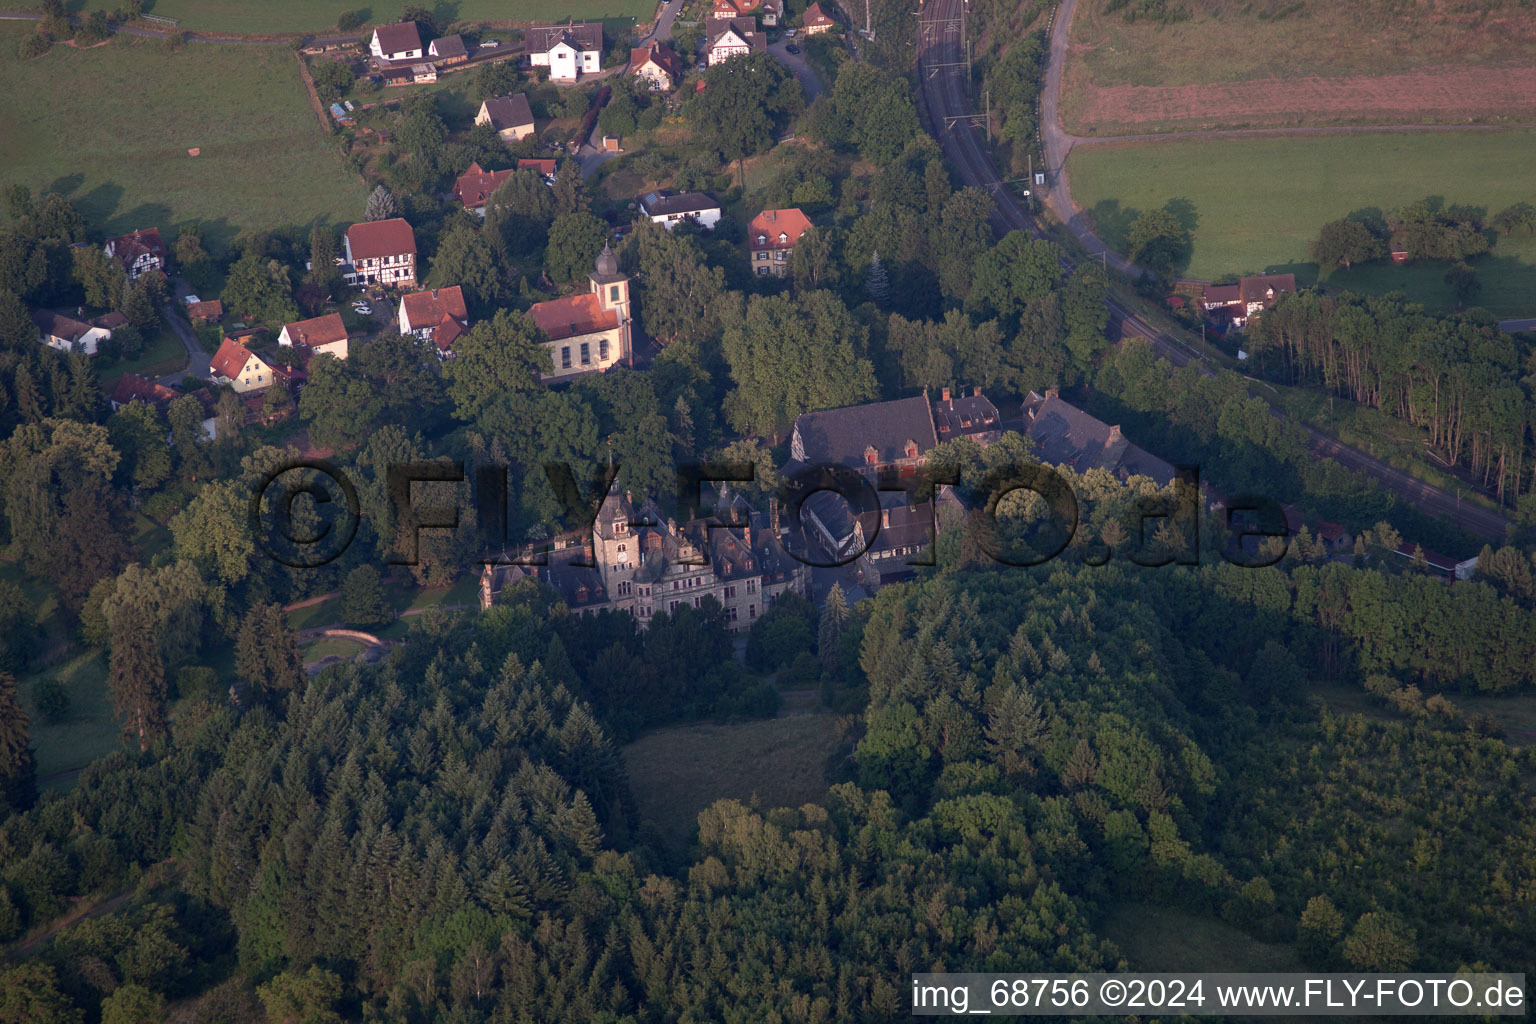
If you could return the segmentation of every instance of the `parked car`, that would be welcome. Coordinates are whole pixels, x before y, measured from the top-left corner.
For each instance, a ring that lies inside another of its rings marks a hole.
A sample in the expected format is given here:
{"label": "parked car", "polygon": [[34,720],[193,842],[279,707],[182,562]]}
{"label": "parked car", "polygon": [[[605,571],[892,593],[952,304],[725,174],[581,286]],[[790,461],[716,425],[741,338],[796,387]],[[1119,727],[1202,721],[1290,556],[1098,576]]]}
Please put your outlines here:
{"label": "parked car", "polygon": [[794,39],[798,30],[790,26],[785,32],[785,37],[789,39]]}
{"label": "parked car", "polygon": [[355,303],[352,308],[357,313],[361,315],[371,315],[372,311],[371,306],[365,303]]}
{"label": "parked car", "polygon": [[797,55],[801,52],[799,48],[792,44],[788,44],[785,48],[786,53],[793,55]]}

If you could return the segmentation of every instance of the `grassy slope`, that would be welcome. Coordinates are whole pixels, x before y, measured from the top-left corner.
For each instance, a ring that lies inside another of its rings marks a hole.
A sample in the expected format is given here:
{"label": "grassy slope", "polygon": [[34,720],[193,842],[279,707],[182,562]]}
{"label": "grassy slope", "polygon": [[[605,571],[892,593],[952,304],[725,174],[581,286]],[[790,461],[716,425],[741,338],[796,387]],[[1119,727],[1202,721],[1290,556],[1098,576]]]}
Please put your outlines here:
{"label": "grassy slope", "polygon": [[[323,221],[349,222],[361,211],[367,192],[361,180],[345,172],[307,104],[292,53],[282,47],[192,45],[171,55],[159,43],[120,37],[111,44],[84,51],[62,46],[34,61],[20,61],[16,50],[26,28],[0,26],[0,93],[27,101],[0,104],[0,180],[65,192],[78,203],[94,228],[110,233],[157,225],[170,238],[179,224],[202,220],[205,237],[222,242],[242,230]],[[199,157],[188,157],[188,148],[201,148]]]}
{"label": "grassy slope", "polygon": [[655,822],[669,838],[684,843],[699,813],[720,798],[751,802],[755,797],[761,807],[796,806],[821,799],[826,787],[824,764],[837,747],[832,715],[812,714],[754,721],[734,725],[696,724],[661,729],[648,733],[622,750],[642,819]]}
{"label": "grassy slope", "polygon": [[[1513,202],[1536,200],[1536,183],[1529,171],[1536,162],[1536,132],[1413,134],[1384,133],[1179,141],[1079,148],[1072,153],[1069,166],[1074,200],[1088,211],[1110,245],[1123,250],[1126,230],[1138,212],[1178,200],[1188,203],[1195,217],[1194,248],[1187,275],[1204,279],[1263,270],[1294,271],[1301,282],[1316,282],[1317,268],[1307,260],[1307,247],[1324,222],[1363,207],[1393,208],[1436,194],[1447,202],[1487,206],[1491,213]],[[1519,235],[1499,238],[1494,253],[1476,262],[1484,287],[1479,303],[1504,316],[1536,314],[1536,240]],[[1440,265],[1409,267],[1380,266],[1332,275],[1331,285],[1375,292],[1400,288],[1427,305],[1443,307],[1450,301]]]}
{"label": "grassy slope", "polygon": [[[153,0],[145,5],[146,13],[179,19],[183,28],[202,31],[265,34],[303,32],[333,28],[340,13],[350,10],[359,11],[371,22],[397,20],[401,5],[362,4],[352,0]],[[515,0],[511,3],[494,0],[451,0],[428,5],[441,23],[461,20],[508,21],[556,21],[610,17],[649,18],[655,8],[654,0]]]}

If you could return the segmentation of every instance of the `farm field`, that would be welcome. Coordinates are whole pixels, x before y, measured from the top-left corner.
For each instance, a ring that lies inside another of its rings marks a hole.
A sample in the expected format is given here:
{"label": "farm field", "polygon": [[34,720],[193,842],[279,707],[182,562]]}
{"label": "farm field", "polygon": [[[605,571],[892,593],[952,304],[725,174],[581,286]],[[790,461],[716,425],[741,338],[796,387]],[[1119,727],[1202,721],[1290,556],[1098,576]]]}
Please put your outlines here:
{"label": "farm field", "polygon": [[[402,5],[359,4],[356,0],[151,0],[145,4],[145,13],[179,19],[181,29],[196,31],[254,34],[275,34],[313,32],[335,27],[338,16],[347,10],[359,11],[369,24],[397,20]],[[654,0],[515,0],[511,3],[494,0],[449,0],[428,5],[441,25],[463,20],[496,21],[558,21],[620,17],[648,19],[655,10]]]}
{"label": "farm field", "polygon": [[111,44],[87,50],[59,46],[35,61],[21,61],[16,51],[26,27],[0,26],[0,92],[27,100],[0,106],[0,181],[66,193],[81,209],[94,231],[110,234],[157,225],[169,241],[183,223],[200,220],[206,243],[221,246],[242,230],[323,221],[346,223],[361,215],[367,193],[362,180],[346,172],[308,106],[293,54],[284,47],[193,45],[171,54],[158,42],[118,36]]}
{"label": "farm field", "polygon": [[[1249,92],[1220,88],[1182,90],[1192,116],[1229,125],[1251,123],[1269,107],[1286,107],[1294,122],[1320,123],[1364,117],[1385,120],[1394,105],[1441,112],[1430,119],[1450,119],[1453,111],[1491,116],[1507,112],[1514,91],[1531,101],[1535,79],[1526,74],[1536,51],[1536,21],[1514,0],[1504,0],[1453,11],[1430,0],[1408,0],[1390,17],[1370,5],[1335,4],[1320,0],[1257,0],[1239,5],[1228,0],[1178,0],[1177,6],[1191,17],[1165,25],[1146,17],[1128,24],[1120,12],[1106,12],[1106,0],[1079,0],[1070,30],[1071,54],[1064,73],[1062,114],[1069,131],[1123,132],[1135,120],[1150,122],[1142,130],[1160,130],[1157,103],[1138,109],[1136,101],[1168,98],[1125,90],[1248,83],[1262,88]],[[1326,80],[1355,76],[1397,77],[1399,82],[1378,92],[1362,86],[1329,90]],[[1446,79],[1480,73],[1483,86],[1470,92],[1448,86]],[[1399,121],[1412,124],[1425,118],[1396,114]],[[1529,122],[1536,114],[1529,103],[1521,116]]]}
{"label": "farm field", "polygon": [[[1369,206],[1389,210],[1435,195],[1450,203],[1487,207],[1490,213],[1518,201],[1536,201],[1536,183],[1528,171],[1536,160],[1536,132],[1378,133],[1171,141],[1077,147],[1068,163],[1073,198],[1109,245],[1123,252],[1129,225],[1141,211],[1170,204],[1192,228],[1194,246],[1185,276],[1210,280],[1241,273],[1295,272],[1299,283],[1316,284],[1319,269],[1308,260],[1308,247],[1325,222]],[[1499,237],[1493,252],[1472,262],[1484,287],[1477,303],[1502,316],[1532,315],[1536,305],[1536,239],[1518,234]],[[1443,264],[1423,263],[1404,267],[1383,264],[1333,272],[1326,284],[1371,293],[1401,290],[1433,309],[1450,308]]]}

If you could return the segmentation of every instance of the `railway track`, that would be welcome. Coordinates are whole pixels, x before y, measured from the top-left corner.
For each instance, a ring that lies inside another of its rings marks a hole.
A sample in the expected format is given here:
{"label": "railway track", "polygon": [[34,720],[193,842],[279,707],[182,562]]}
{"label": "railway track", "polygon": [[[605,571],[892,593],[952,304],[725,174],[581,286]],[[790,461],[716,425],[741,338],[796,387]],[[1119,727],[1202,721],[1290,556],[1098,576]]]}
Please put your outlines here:
{"label": "railway track", "polygon": [[[974,113],[974,105],[968,95],[961,21],[966,0],[920,0],[916,52],[921,113],[927,126],[966,185],[983,188],[992,196],[991,228],[998,237],[1019,228],[1041,238],[1046,236],[1039,224],[1002,180],[968,116]],[[1471,534],[1497,543],[1504,540],[1509,523],[1504,516],[1461,499],[1476,490],[1470,486],[1456,495],[1426,482],[1302,423],[1311,452],[1319,458],[1331,458],[1350,469],[1367,475],[1431,516],[1445,518]],[[1105,301],[1122,337],[1144,338],[1159,356],[1178,368],[1194,362],[1204,374],[1214,374],[1215,370],[1201,353],[1173,335],[1158,329],[1111,295]],[[1075,260],[1064,257],[1061,261],[1064,271],[1075,269]],[[1283,419],[1286,414],[1271,403],[1270,414]]]}

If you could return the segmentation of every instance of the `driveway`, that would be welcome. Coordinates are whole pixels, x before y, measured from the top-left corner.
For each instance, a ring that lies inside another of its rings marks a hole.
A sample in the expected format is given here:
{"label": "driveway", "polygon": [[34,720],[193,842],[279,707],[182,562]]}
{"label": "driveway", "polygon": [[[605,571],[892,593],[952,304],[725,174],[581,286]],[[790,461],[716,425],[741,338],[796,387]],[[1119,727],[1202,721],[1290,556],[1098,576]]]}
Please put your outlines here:
{"label": "driveway", "polygon": [[195,333],[183,315],[179,300],[162,305],[161,313],[164,326],[180,340],[188,356],[188,365],[181,370],[158,379],[158,383],[167,386],[174,386],[189,375],[207,380],[211,373],[210,355],[204,350]]}
{"label": "driveway", "polygon": [[766,49],[773,57],[792,71],[803,87],[807,106],[826,90],[814,68],[807,61],[802,51],[800,55],[789,54],[786,50],[787,45],[798,45],[796,40],[781,39],[780,42],[769,45]]}

